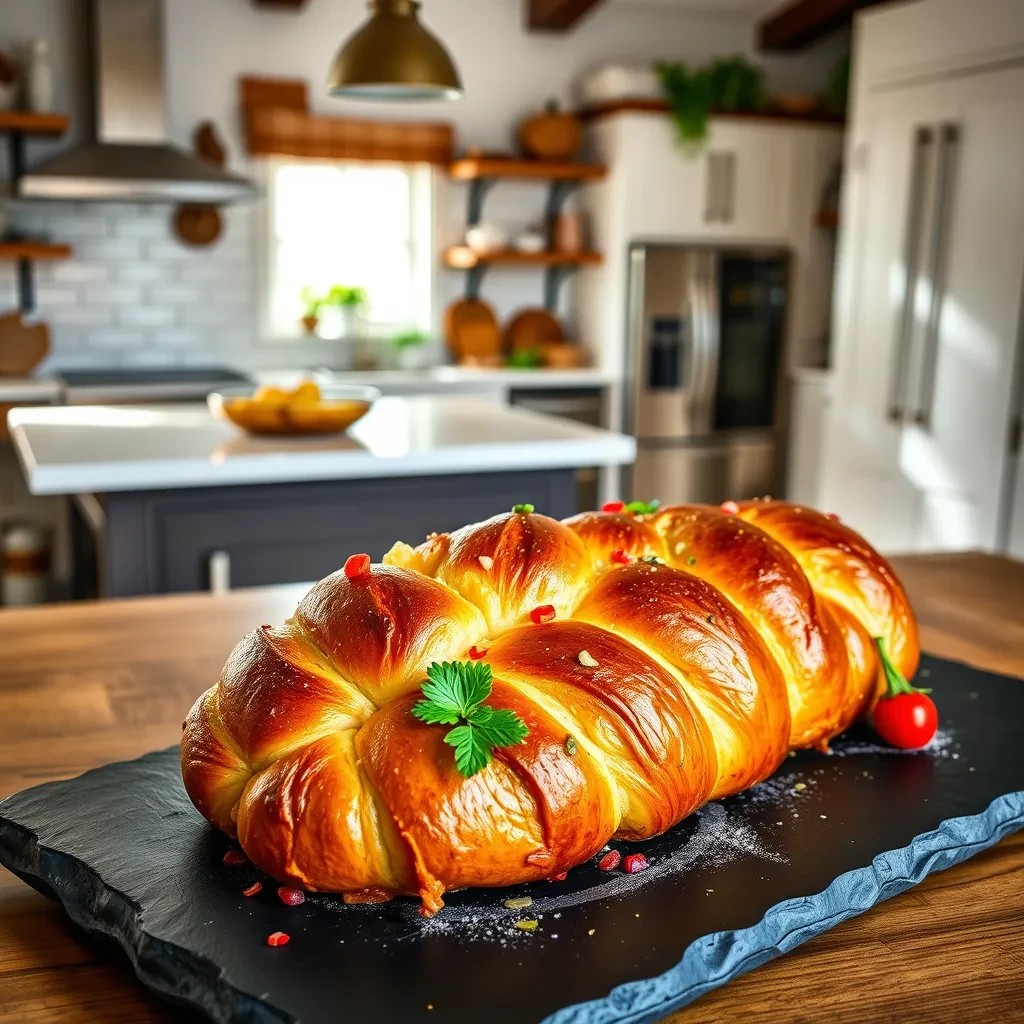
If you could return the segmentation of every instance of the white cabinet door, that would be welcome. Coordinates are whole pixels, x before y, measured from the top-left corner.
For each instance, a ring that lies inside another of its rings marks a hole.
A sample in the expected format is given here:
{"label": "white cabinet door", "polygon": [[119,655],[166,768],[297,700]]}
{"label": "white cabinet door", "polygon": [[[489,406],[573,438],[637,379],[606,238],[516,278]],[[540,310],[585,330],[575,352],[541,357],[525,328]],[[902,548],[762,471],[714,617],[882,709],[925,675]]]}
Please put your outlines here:
{"label": "white cabinet door", "polygon": [[1001,510],[1008,481],[1012,385],[1020,321],[1024,256],[1024,73],[1024,67],[943,84],[945,114],[937,129],[935,204],[929,251],[921,272],[927,317],[911,366],[905,412],[907,424],[901,442],[900,464],[918,495],[917,547],[928,548],[996,547]]}
{"label": "white cabinet door", "polygon": [[919,187],[925,171],[923,144],[917,136],[919,126],[939,117],[939,109],[908,102],[897,104],[888,99],[865,110],[846,170],[847,186],[841,215],[844,226],[839,274],[839,289],[833,317],[833,399],[829,409],[822,465],[822,505],[839,514],[884,550],[906,550],[913,546],[916,495],[900,469],[901,418],[893,415],[898,381],[906,369],[895,366],[894,353],[907,350],[904,340],[913,328],[914,297],[907,293],[907,253],[919,247],[924,197]]}
{"label": "white cabinet door", "polygon": [[994,547],[1005,483],[1011,386],[1024,276],[1024,191],[1019,187],[1024,159],[1024,68],[874,92],[865,104],[862,148],[855,147],[849,200],[843,210],[853,227],[843,254],[843,289],[837,308],[836,385],[827,441],[825,500],[886,550]]}
{"label": "white cabinet door", "polygon": [[793,131],[755,122],[721,119],[712,122],[704,158],[706,182],[705,211],[705,229],[714,237],[767,241],[784,241],[788,236],[791,220]]}
{"label": "white cabinet door", "polygon": [[663,115],[631,115],[620,140],[619,158],[629,160],[631,168],[629,221],[636,239],[730,238],[770,242],[785,241],[790,226],[792,143],[793,131],[783,127],[723,119],[712,120],[706,144],[694,152],[680,145],[670,118]]}

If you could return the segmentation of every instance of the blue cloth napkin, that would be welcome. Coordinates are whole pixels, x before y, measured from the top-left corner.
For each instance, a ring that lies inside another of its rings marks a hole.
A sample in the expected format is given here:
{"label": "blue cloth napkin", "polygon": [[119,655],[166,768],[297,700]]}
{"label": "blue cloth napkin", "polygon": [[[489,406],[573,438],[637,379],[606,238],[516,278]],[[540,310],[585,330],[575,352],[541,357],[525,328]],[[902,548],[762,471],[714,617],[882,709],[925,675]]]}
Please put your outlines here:
{"label": "blue cloth napkin", "polygon": [[1014,792],[996,798],[982,814],[946,819],[935,830],[915,837],[908,846],[876,856],[871,865],[839,875],[825,890],[815,895],[788,900],[771,907],[758,923],[746,929],[716,932],[697,939],[686,949],[680,962],[660,976],[621,985],[604,998],[564,1008],[546,1018],[543,1024],[649,1024],[690,1003],[703,995],[881,902],[913,887],[929,874],[954,865],[995,844],[1006,835],[1024,827],[1024,792]]}

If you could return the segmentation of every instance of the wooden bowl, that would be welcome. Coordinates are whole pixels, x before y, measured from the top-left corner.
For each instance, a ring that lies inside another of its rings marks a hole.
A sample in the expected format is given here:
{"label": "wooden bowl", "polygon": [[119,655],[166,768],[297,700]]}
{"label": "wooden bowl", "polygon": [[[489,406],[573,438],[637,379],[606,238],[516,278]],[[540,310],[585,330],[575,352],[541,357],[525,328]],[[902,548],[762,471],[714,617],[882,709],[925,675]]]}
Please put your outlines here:
{"label": "wooden bowl", "polygon": [[215,416],[230,422],[251,434],[277,436],[326,435],[344,432],[366,414],[380,393],[375,387],[354,385],[326,385],[321,388],[307,381],[291,392],[267,386],[256,389],[245,387],[223,389],[208,396],[208,407]]}

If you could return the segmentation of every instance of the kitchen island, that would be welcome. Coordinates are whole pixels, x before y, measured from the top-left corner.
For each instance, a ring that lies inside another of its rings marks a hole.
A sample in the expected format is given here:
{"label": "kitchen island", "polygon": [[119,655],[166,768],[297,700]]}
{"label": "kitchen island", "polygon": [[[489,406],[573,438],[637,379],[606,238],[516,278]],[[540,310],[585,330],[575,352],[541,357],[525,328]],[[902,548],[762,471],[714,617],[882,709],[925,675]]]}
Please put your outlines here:
{"label": "kitchen island", "polygon": [[[283,587],[234,593],[218,598],[199,594],[8,611],[0,614],[0,706],[0,798],[22,788],[75,775],[109,761],[133,758],[179,741],[183,711],[215,679],[231,646],[249,629],[290,616],[305,588]],[[956,867],[929,876],[919,885],[716,990],[666,1020],[676,1024],[756,1019],[764,1024],[864,1022],[926,1019],[986,1023],[1016,1019],[1024,982],[1024,921],[1019,908],[1024,889],[1024,835],[1021,831]],[[71,926],[60,906],[0,868],[0,1020],[6,1024],[172,1023],[183,1018],[136,981],[126,958]],[[925,650],[999,672],[1024,674],[1024,624],[1018,612],[1024,584],[1024,564],[982,554],[947,554],[894,560],[919,616]],[[885,984],[879,984],[879,964],[887,971]]]}
{"label": "kitchen island", "polygon": [[68,495],[76,499],[72,534],[76,593],[121,596],[314,580],[338,568],[350,552],[365,551],[378,560],[397,539],[417,544],[428,532],[452,529],[526,502],[557,518],[576,512],[575,470],[632,463],[636,445],[630,437],[465,396],[384,397],[345,434],[316,438],[256,438],[214,418],[203,405],[22,407],[9,413],[11,436],[30,491],[38,495]]}

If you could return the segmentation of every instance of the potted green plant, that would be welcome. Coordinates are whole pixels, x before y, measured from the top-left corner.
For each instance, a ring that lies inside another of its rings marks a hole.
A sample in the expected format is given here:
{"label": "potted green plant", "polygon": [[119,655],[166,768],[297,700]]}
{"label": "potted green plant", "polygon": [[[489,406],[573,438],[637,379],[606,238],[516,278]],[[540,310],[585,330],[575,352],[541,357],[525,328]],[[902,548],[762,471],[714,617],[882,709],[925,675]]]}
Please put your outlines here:
{"label": "potted green plant", "polygon": [[399,333],[393,336],[392,341],[395,351],[395,360],[398,367],[402,369],[419,369],[422,365],[422,359],[423,347],[429,336],[424,332],[413,328]]}
{"label": "potted green plant", "polygon": [[300,321],[308,334],[315,334],[319,324],[320,314],[324,304],[325,298],[308,286],[302,289],[301,296],[304,311]]}
{"label": "potted green plant", "polygon": [[359,286],[333,285],[329,290],[326,297],[326,303],[339,311],[340,333],[342,337],[352,337],[358,333],[358,317],[367,304],[368,298],[365,289]]}
{"label": "potted green plant", "polygon": [[764,105],[765,93],[763,71],[742,56],[717,59],[706,67],[691,69],[681,62],[658,62],[655,67],[681,145],[690,152],[697,153],[707,138],[709,116],[714,112],[732,112],[756,110]]}

